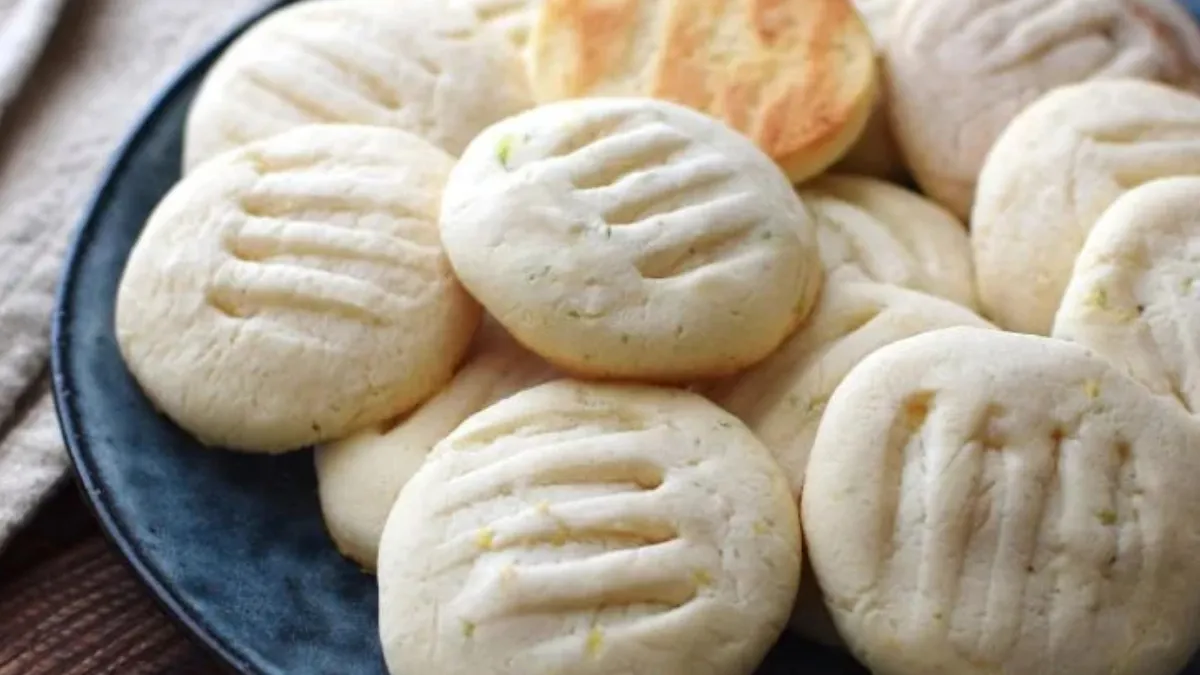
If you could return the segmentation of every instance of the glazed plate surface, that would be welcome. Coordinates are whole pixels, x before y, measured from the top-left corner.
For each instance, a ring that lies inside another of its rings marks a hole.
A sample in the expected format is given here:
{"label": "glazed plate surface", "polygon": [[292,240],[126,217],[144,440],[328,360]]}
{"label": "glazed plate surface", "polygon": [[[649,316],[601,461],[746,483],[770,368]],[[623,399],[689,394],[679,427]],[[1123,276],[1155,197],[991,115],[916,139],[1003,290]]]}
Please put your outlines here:
{"label": "glazed plate surface", "polygon": [[[116,156],[79,228],[63,277],[54,323],[53,386],[64,434],[81,487],[110,538],[161,603],[202,644],[239,672],[256,675],[374,675],[386,673],[378,643],[376,581],[338,555],[323,529],[310,450],[277,457],[249,456],[204,448],[153,410],[122,363],[115,340],[112,316],[118,282],[130,249],[153,207],[179,177],[183,128],[187,107],[207,68],[234,35],[229,35],[191,65],[157,98]],[[785,635],[760,670],[758,675],[859,675],[867,672],[846,656]],[[1200,675],[1200,665],[1191,665],[1185,675]],[[1187,3],[1194,13],[1200,0]]]}

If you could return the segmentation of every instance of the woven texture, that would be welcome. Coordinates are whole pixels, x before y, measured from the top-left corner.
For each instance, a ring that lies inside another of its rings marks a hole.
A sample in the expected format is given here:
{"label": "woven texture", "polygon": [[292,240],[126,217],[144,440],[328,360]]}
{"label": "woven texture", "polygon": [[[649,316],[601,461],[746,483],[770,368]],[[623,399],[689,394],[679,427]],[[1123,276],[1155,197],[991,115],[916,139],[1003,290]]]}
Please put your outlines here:
{"label": "woven texture", "polygon": [[72,488],[63,490],[13,542],[0,561],[0,675],[215,675],[228,672],[195,646],[162,613],[104,539]]}

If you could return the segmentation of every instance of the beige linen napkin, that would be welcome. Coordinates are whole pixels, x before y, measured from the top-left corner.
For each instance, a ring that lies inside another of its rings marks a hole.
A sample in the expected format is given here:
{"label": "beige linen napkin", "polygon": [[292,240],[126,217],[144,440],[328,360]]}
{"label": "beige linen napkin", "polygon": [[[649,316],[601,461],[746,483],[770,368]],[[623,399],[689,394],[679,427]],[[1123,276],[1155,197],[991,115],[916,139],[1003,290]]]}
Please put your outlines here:
{"label": "beige linen napkin", "polygon": [[[67,463],[46,383],[49,343],[49,319],[62,256],[71,231],[116,147],[153,96],[185,62],[236,21],[268,3],[263,0],[0,0],[0,548],[66,471]],[[50,34],[55,15],[59,23]]]}

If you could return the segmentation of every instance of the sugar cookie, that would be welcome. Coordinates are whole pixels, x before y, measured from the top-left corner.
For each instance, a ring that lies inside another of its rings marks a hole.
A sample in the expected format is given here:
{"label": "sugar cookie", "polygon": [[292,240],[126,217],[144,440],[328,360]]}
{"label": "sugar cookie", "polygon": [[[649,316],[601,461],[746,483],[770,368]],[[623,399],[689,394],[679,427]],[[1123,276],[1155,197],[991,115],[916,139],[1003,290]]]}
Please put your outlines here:
{"label": "sugar cookie", "polygon": [[560,380],[514,395],[469,418],[437,447],[403,490],[388,520],[380,550],[380,629],[390,672],[448,675],[687,673],[750,675],[783,629],[800,575],[800,548],[797,512],[785,480],[766,448],[735,418],[696,395],[679,390],[641,386],[589,384]]}
{"label": "sugar cookie", "polygon": [[[1196,54],[1162,32],[1154,14],[1133,0],[909,0],[902,2],[894,18],[885,50],[889,107],[893,130],[910,169],[923,191],[964,219],[970,212],[978,176],[990,148],[1007,125],[1022,109],[1056,86],[1107,78],[1139,78],[1179,85],[1195,83],[1200,67]],[[1200,41],[1200,30],[1189,19],[1178,27]]]}
{"label": "sugar cookie", "polygon": [[321,506],[326,527],[341,553],[368,570],[375,570],[379,543],[387,516],[401,488],[419,468],[432,448],[470,415],[503,398],[551,379],[553,371],[544,361],[520,347],[493,321],[485,319],[472,351],[448,385],[410,415],[363,431],[347,439],[322,446],[314,454]]}
{"label": "sugar cookie", "polygon": [[450,378],[477,325],[480,309],[456,281],[440,245],[435,221],[441,190],[454,161],[446,153],[410,134],[392,129],[333,125],[299,128],[213,159],[178,183],[155,209],[133,249],[120,283],[115,318],[118,343],[130,370],[158,408],[204,443],[251,451],[281,451],[341,437],[404,412],[438,390]]}
{"label": "sugar cookie", "polygon": [[1053,329],[1053,337],[1074,341],[1092,349],[1150,387],[1156,393],[1174,397],[1193,412],[1200,412],[1200,212],[1200,177],[1183,177],[1158,180],[1134,189],[1117,199],[1094,226],[1077,260]]}
{"label": "sugar cookie", "polygon": [[256,24],[230,46],[207,74],[189,112],[185,136],[184,163],[187,171],[220,152],[308,123],[347,123],[392,127],[413,132],[456,156],[475,134],[490,123],[533,105],[520,55],[498,31],[488,31],[473,12],[457,4],[430,0],[316,0],[284,7]]}
{"label": "sugar cookie", "polygon": [[859,137],[873,108],[877,86],[875,52],[870,33],[848,0],[809,0],[783,3],[723,2],[707,0],[545,0],[529,44],[529,70],[535,98],[541,102],[590,96],[647,96],[674,101],[715,116],[750,137],[796,182],[818,174],[839,159]]}
{"label": "sugar cookie", "polygon": [[1194,564],[1200,539],[1200,425],[1081,347],[1059,340],[971,328],[953,328],[913,337],[877,351],[856,367],[832,396],[814,446],[803,494],[803,521],[811,563],[839,629],[858,659],[874,672],[895,675],[1019,673],[1023,675],[1176,675],[1200,642],[1200,568]]}
{"label": "sugar cookie", "polygon": [[684,107],[653,99],[581,99],[542,106],[491,126],[472,142],[451,174],[442,203],[441,233],[448,255],[464,285],[518,341],[567,372],[589,376],[674,381],[729,374],[765,357],[807,316],[819,291],[821,271],[812,222],[787,180],[753,144],[723,124]]}
{"label": "sugar cookie", "polygon": [[822,260],[828,274],[896,285],[943,297],[973,310],[977,305],[969,239],[965,226],[945,209],[915,193],[883,181],[865,177],[828,174],[804,185],[798,193],[815,217]]}
{"label": "sugar cookie", "polygon": [[1200,98],[1159,84],[1129,80],[1096,81],[1063,87],[1044,96],[1019,115],[997,141],[982,172],[971,226],[977,289],[984,314],[1005,329],[1048,335],[1078,254],[1089,232],[1101,215],[1123,192],[1156,178],[1200,173]]}

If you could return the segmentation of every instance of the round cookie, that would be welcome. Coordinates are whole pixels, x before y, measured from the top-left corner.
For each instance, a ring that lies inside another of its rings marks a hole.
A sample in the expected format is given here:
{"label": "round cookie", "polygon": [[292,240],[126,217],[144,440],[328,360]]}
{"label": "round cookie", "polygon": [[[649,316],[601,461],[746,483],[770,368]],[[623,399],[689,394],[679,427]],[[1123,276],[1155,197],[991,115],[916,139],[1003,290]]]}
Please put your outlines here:
{"label": "round cookie", "polygon": [[[881,347],[914,335],[953,326],[992,327],[968,309],[943,299],[897,287],[873,283],[835,281],[827,284],[813,316],[775,353],[747,372],[700,388],[700,392],[743,421],[768,448],[782,467],[797,501],[802,491],[809,455],[828,399],[845,376],[864,358]],[[804,575],[789,628],[803,636],[831,646],[842,644],[825,608],[812,576]]]}
{"label": "round cookie", "polygon": [[[970,213],[977,179],[990,148],[1007,125],[1022,109],[1056,86],[1108,78],[1139,78],[1179,85],[1195,84],[1200,67],[1195,51],[1162,32],[1158,15],[1132,0],[903,0],[894,18],[885,50],[889,109],[894,132],[908,166],[923,191],[964,219]],[[1200,29],[1189,19],[1176,28],[1200,41]]]}
{"label": "round cookie", "polygon": [[265,18],[236,40],[209,71],[190,109],[185,132],[184,163],[186,171],[224,151],[308,123],[345,123],[392,127],[413,132],[456,156],[476,134],[490,123],[533,105],[520,55],[498,31],[488,30],[471,9],[454,3],[419,0],[315,0],[284,7]]}
{"label": "round cookie", "polygon": [[393,129],[331,125],[299,128],[215,158],[179,182],[154,210],[129,257],[116,298],[115,327],[120,350],[133,374],[155,406],[204,443],[249,451],[282,451],[341,437],[401,414],[437,391],[450,378],[477,325],[481,310],[457,282],[439,243],[436,218],[441,191],[454,160],[444,152],[410,134]]}
{"label": "round cookie", "polygon": [[858,659],[874,672],[895,675],[1019,673],[1023,675],[1175,675],[1200,643],[1200,567],[1194,565],[1200,534],[1200,455],[1200,429],[1179,406],[1168,404],[1081,347],[1059,340],[969,328],[953,328],[913,337],[877,351],[856,367],[832,396],[814,446],[802,500],[808,555],[835,621]]}
{"label": "round cookie", "polygon": [[588,384],[561,380],[518,393],[471,417],[439,445],[403,490],[388,520],[380,551],[380,628],[385,658],[391,672],[448,675],[560,673],[579,675],[688,672],[751,675],[783,629],[801,572],[798,516],[784,478],[765,447],[735,418],[696,395],[679,390],[631,385]]}
{"label": "round cookie", "polygon": [[475,138],[456,166],[445,190],[441,214],[442,241],[462,283],[519,342],[566,372],[591,377],[678,381],[733,373],[765,357],[808,315],[820,289],[821,271],[812,222],[787,180],[754,145],[725,125],[682,106],[651,99],[580,99],[545,105],[494,125]]}
{"label": "round cookie", "polygon": [[880,180],[865,177],[827,174],[802,186],[799,191],[802,200],[815,217],[822,261],[828,276],[873,281],[900,286],[942,297],[972,309],[977,306],[971,257],[971,246],[965,226],[945,209],[913,192]]}
{"label": "round cookie", "polygon": [[1077,257],[1092,227],[1108,207],[1124,192],[1156,178],[1200,173],[1200,98],[1160,84],[1131,80],[1108,80],[1063,87],[1049,93],[1022,112],[998,139],[980,176],[977,198],[970,226],[978,292],[983,314],[1005,329],[1045,335],[1049,332]]}
{"label": "round cookie", "polygon": [[1091,231],[1077,261],[1055,321],[1053,336],[1085,345],[1148,386],[1153,392],[1178,399],[1191,411],[1198,412],[1200,396],[1200,280],[1200,177],[1179,177],[1153,181],[1128,192],[1114,202]]}
{"label": "round cookie", "polygon": [[873,108],[877,89],[875,52],[870,34],[849,0],[810,0],[780,3],[722,2],[683,0],[545,0],[529,44],[529,71],[535,98],[541,102],[592,96],[646,96],[673,101],[712,115],[753,139],[796,183],[815,175],[837,161],[859,137]]}
{"label": "round cookie", "polygon": [[545,362],[517,345],[496,323],[485,317],[471,352],[447,386],[409,415],[363,431],[349,438],[321,446],[314,453],[320,500],[325,525],[340,552],[367,570],[375,570],[379,544],[388,514],[401,488],[420,467],[433,447],[468,417],[498,400],[551,379],[554,372]]}

